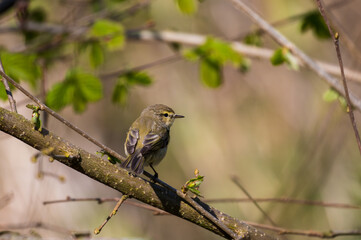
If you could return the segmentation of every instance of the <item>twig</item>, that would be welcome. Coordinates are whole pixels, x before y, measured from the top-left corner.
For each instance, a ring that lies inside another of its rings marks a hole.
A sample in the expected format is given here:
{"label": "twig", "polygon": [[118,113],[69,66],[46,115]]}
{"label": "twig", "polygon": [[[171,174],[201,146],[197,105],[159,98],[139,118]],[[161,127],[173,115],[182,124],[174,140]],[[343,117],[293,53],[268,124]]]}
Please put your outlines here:
{"label": "twig", "polygon": [[[101,204],[105,202],[117,202],[121,199],[119,198],[73,198],[68,196],[66,199],[57,200],[45,201],[43,203],[44,205],[60,203],[73,202],[93,201],[95,201],[99,204]],[[152,206],[137,202],[131,201],[125,201],[124,204],[129,205],[130,205],[152,211],[157,215],[170,215],[170,213],[164,211],[159,209]]]}
{"label": "twig", "polygon": [[[312,10],[310,11],[309,11],[298,14],[293,15],[280,20],[278,20],[270,24],[274,27],[278,27],[297,21],[302,18],[309,14]],[[340,7],[344,7],[356,0],[351,0],[347,1],[343,0],[338,0],[340,1],[334,2],[332,3],[327,6],[328,9],[332,9]],[[247,33],[242,33],[237,36],[237,37],[231,39],[233,40],[240,39],[244,37],[249,34],[251,33],[249,32],[245,32]],[[266,33],[260,28],[254,30],[251,32],[255,32],[257,34],[261,34]]]}
{"label": "twig", "polygon": [[349,115],[354,132],[358,146],[361,155],[361,142],[360,138],[355,119],[352,108],[352,104],[350,98],[349,92],[345,75],[344,70],[343,64],[342,57],[339,44],[339,35],[336,31],[336,34],[331,27],[329,20],[326,14],[322,4],[321,0],[316,0],[319,10],[321,14],[324,19],[334,43],[340,68],[345,95],[347,103],[347,111]]}
{"label": "twig", "polygon": [[[274,202],[290,204],[298,204],[302,205],[319,206],[333,208],[358,209],[361,209],[361,205],[356,205],[340,203],[331,203],[318,201],[306,200],[297,199],[285,198],[253,198],[256,202],[260,203],[261,202]],[[204,202],[211,203],[220,203],[239,202],[247,202],[252,201],[248,198],[221,198],[219,199],[205,199]]]}
{"label": "twig", "polygon": [[127,195],[123,195],[119,200],[116,205],[112,211],[106,219],[99,228],[98,228],[94,230],[94,234],[96,234],[96,235],[100,233],[103,228],[112,217],[113,216],[116,214],[119,208],[122,204],[129,196]]}
{"label": "twig", "polygon": [[139,71],[143,70],[156,66],[163,64],[165,64],[175,62],[182,59],[183,58],[179,55],[178,54],[174,55],[159,59],[146,64],[141,65],[127,69],[124,69],[113,72],[100,75],[100,78],[105,79],[113,78],[133,71]]}
{"label": "twig", "polygon": [[267,219],[273,226],[275,226],[277,225],[270,217],[260,206],[257,202],[248,192],[242,185],[238,177],[234,175],[235,176],[231,176],[231,180],[242,190],[253,203],[259,210]]}
{"label": "twig", "polygon": [[[4,78],[2,78],[3,83],[5,87],[6,93],[8,97],[9,102],[11,111],[16,112],[17,112],[16,106],[16,102],[13,97],[12,93],[7,80]],[[1,59],[0,60],[0,70],[3,72],[5,72],[3,67]]]}
{"label": "twig", "polygon": [[6,206],[11,200],[13,197],[13,193],[9,193],[7,194],[3,195],[5,196],[0,197],[0,210]]}
{"label": "twig", "polygon": [[[278,43],[283,46],[287,48],[302,62],[308,67],[316,73],[330,85],[335,88],[338,92],[343,93],[343,87],[339,80],[333,77],[326,72],[320,65],[298,48],[291,42],[275,29],[266,21],[263,19],[243,2],[242,0],[228,0],[232,2],[237,9],[242,11],[248,15],[252,21],[261,27],[265,31]],[[351,93],[349,95],[352,105],[361,110],[361,100]]]}
{"label": "twig", "polygon": [[75,239],[81,237],[89,237],[92,235],[88,232],[78,232],[70,231],[66,229],[56,226],[41,222],[34,222],[30,223],[20,223],[16,224],[0,225],[0,230],[19,229],[39,228],[68,235]]}
{"label": "twig", "polygon": [[298,235],[311,237],[324,238],[334,238],[342,236],[360,236],[361,234],[361,230],[343,231],[334,231],[330,230],[326,232],[321,232],[310,230],[294,230],[277,227],[261,224],[256,223],[247,221],[248,224],[259,228],[265,229],[276,232],[280,235]]}

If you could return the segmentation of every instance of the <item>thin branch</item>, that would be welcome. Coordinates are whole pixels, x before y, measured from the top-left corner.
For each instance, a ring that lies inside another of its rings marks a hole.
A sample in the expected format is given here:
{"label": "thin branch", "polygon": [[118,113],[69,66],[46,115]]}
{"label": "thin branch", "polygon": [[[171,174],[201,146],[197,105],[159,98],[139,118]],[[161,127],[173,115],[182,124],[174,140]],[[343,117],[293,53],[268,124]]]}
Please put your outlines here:
{"label": "thin branch", "polygon": [[240,188],[258,209],[274,227],[275,226],[277,225],[269,216],[260,206],[257,202],[242,185],[238,177],[234,175],[235,176],[231,176],[231,180]]}
{"label": "thin branch", "polygon": [[336,51],[341,73],[344,90],[347,103],[347,111],[349,115],[354,132],[358,146],[360,154],[361,154],[361,141],[360,137],[353,112],[352,105],[348,88],[343,65],[342,57],[339,44],[339,35],[337,32],[336,35],[331,27],[330,23],[322,4],[321,0],[316,0],[319,10],[321,14],[324,19],[332,38],[334,42],[334,44]]}
{"label": "thin branch", "polygon": [[312,237],[323,238],[328,238],[326,239],[334,238],[342,236],[361,236],[361,230],[343,231],[334,231],[330,230],[325,232],[321,232],[310,230],[294,230],[277,227],[261,224],[256,223],[247,221],[248,224],[253,226],[256,227],[276,232],[280,235],[296,235]]}
{"label": "thin branch", "polygon": [[10,202],[13,197],[13,193],[9,193],[7,194],[3,195],[5,196],[0,197],[0,210],[10,203]]}
{"label": "thin branch", "polygon": [[[354,209],[361,209],[361,205],[356,205],[340,203],[331,203],[319,201],[305,200],[300,199],[284,198],[253,198],[256,202],[260,203],[261,202],[274,202],[290,204],[310,205],[311,206],[319,206],[331,208],[335,208]],[[208,203],[221,203],[240,202],[248,202],[252,201],[248,198],[221,198],[219,199],[205,199],[204,201]]]}
{"label": "thin branch", "polygon": [[[9,102],[11,111],[16,112],[17,112],[16,106],[16,102],[13,97],[10,87],[7,80],[4,78],[2,78],[3,83],[6,91],[6,93],[8,97]],[[0,71],[5,72],[3,67],[1,59],[0,60]]]}
{"label": "thin branch", "polygon": [[[94,201],[100,204],[107,202],[116,202],[120,200],[120,198],[73,198],[68,196],[66,199],[57,200],[45,201],[43,203],[44,205],[60,203],[77,202],[90,201]],[[131,201],[128,201],[124,202],[124,204],[133,206],[145,209],[151,211],[152,211],[157,215],[170,215],[169,213],[154,207],[142,203],[136,202],[129,200]]]}
{"label": "thin branch", "polygon": [[[343,93],[343,86],[337,78],[333,77],[326,72],[318,63],[308,56],[285,37],[274,28],[266,21],[263,19],[243,2],[242,0],[228,0],[232,2],[236,9],[242,11],[248,15],[250,19],[265,31],[278,43],[282,46],[287,48],[302,62],[330,85],[336,89],[339,93]],[[352,105],[356,107],[357,109],[361,110],[361,99],[360,99],[351,93],[349,95]]]}
{"label": "thin branch", "polygon": [[140,71],[154,67],[162,64],[166,64],[175,62],[180,60],[183,58],[179,55],[177,54],[175,55],[174,55],[166,57],[141,65],[127,69],[124,69],[113,72],[100,75],[100,78],[105,79],[109,79],[131,72],[136,71]]}
{"label": "thin branch", "polygon": [[69,235],[74,239],[82,237],[89,237],[92,235],[88,232],[76,232],[68,230],[64,228],[48,224],[49,223],[37,222],[33,222],[31,223],[20,223],[14,224],[0,225],[0,230],[22,229],[37,228],[43,229],[55,232],[64,234]]}
{"label": "thin branch", "polygon": [[126,199],[128,199],[129,196],[127,195],[123,195],[118,201],[116,205],[112,211],[106,219],[101,225],[101,226],[94,230],[94,234],[96,234],[96,235],[100,233],[103,228],[108,222],[117,212],[120,207]]}
{"label": "thin branch", "polygon": [[[297,21],[306,16],[312,11],[309,11],[297,14],[287,17],[283,19],[278,20],[270,24],[274,27],[278,27]],[[356,0],[340,0],[332,3],[327,6],[328,10],[329,9],[339,8],[344,7]],[[234,38],[232,38],[232,40],[241,39],[251,33],[249,31],[244,33],[238,34],[238,36]],[[255,32],[257,34],[264,34],[265,32],[263,29],[259,28],[254,30],[251,32]]]}

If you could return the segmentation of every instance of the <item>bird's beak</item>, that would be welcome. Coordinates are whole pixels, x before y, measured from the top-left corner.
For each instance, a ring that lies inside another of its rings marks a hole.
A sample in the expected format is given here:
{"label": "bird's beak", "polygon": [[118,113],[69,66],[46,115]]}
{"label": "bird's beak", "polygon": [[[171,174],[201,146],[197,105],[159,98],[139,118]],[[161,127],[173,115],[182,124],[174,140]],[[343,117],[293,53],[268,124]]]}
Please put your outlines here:
{"label": "bird's beak", "polygon": [[183,117],[185,116],[176,114],[175,113],[174,118],[185,118]]}

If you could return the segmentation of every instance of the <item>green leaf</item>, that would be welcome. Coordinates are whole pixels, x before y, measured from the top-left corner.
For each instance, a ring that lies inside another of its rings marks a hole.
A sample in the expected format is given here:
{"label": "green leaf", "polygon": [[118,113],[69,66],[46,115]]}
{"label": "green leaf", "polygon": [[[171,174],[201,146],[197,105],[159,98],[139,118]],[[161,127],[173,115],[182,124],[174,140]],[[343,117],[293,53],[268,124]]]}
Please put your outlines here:
{"label": "green leaf", "polygon": [[17,81],[22,80],[28,82],[31,86],[35,88],[37,81],[41,76],[41,72],[39,67],[36,63],[36,56],[34,55],[15,53],[3,52],[0,54],[4,69],[6,74],[12,78]]}
{"label": "green leaf", "polygon": [[118,50],[123,48],[125,42],[125,38],[123,34],[115,36],[114,36],[108,41],[106,43],[107,48],[112,51],[114,50]]}
{"label": "green leaf", "polygon": [[102,84],[100,80],[95,76],[91,74],[82,72],[78,70],[75,70],[73,74],[74,74],[75,80],[74,78],[77,87],[76,91],[80,91],[81,94],[76,94],[79,96],[83,96],[85,100],[93,102],[96,101],[100,100],[103,96],[102,89]]}
{"label": "green leaf", "polygon": [[347,112],[348,112],[348,107],[346,99],[342,96],[340,95],[338,98],[338,100],[342,108]]}
{"label": "green leaf", "polygon": [[328,39],[331,37],[327,26],[323,18],[319,12],[320,11],[312,11],[307,14],[306,14],[302,20],[301,25],[301,32],[303,33],[309,31],[307,30],[311,30],[316,37],[320,39]]}
{"label": "green leaf", "polygon": [[234,65],[238,66],[241,62],[243,57],[240,54],[233,50],[229,43],[213,38],[208,37],[205,43],[199,47],[199,54],[205,56],[211,60],[223,65],[224,64],[228,61],[233,63]]}
{"label": "green leaf", "polygon": [[90,62],[92,67],[95,68],[96,68],[101,65],[104,61],[104,50],[100,43],[99,42],[95,42],[90,45]]}
{"label": "green leaf", "polygon": [[250,60],[246,58],[244,58],[244,59],[241,63],[239,69],[242,73],[248,72],[251,66],[251,60]]}
{"label": "green leaf", "polygon": [[262,46],[263,43],[261,38],[259,34],[255,33],[251,33],[247,35],[246,35],[244,39],[243,40],[244,43],[248,45],[258,46],[258,47]]}
{"label": "green leaf", "polygon": [[204,59],[200,61],[200,73],[201,81],[207,86],[211,88],[215,88],[220,86],[222,82],[221,69],[221,67],[219,63],[212,61],[208,59]]}
{"label": "green leaf", "polygon": [[33,21],[38,22],[43,22],[47,20],[47,14],[45,9],[41,7],[36,7],[32,9],[30,9],[28,18]]}
{"label": "green leaf", "polygon": [[189,180],[181,187],[181,191],[184,193],[187,193],[185,192],[190,191],[196,195],[202,197],[199,190],[198,190],[200,186],[203,182],[204,180],[204,176],[199,175],[199,172],[197,168],[195,171],[195,173],[196,177]]}
{"label": "green leaf", "polygon": [[99,79],[91,74],[85,73],[77,69],[70,69],[67,74],[64,81],[56,84],[52,87],[48,93],[46,101],[47,105],[55,110],[59,110],[63,108],[68,105],[72,104],[73,108],[76,112],[81,112],[85,110],[88,103],[96,101],[102,98],[102,85]]}
{"label": "green leaf", "polygon": [[5,100],[9,99],[8,98],[7,95],[6,90],[3,83],[1,81],[0,84],[0,99]]}
{"label": "green leaf", "polygon": [[189,14],[187,15],[193,14],[197,11],[198,7],[198,4],[197,0],[176,0],[176,3],[178,7],[183,14]]}
{"label": "green leaf", "polygon": [[47,94],[46,103],[49,107],[57,111],[61,109],[70,104],[73,98],[74,93],[75,94],[74,90],[75,90],[73,86],[70,84],[66,82],[61,82],[54,84]]}
{"label": "green leaf", "polygon": [[126,83],[125,84],[124,79],[120,78],[117,81],[113,91],[112,98],[112,102],[117,104],[124,105],[126,102],[128,95],[128,87]]}
{"label": "green leaf", "polygon": [[124,78],[125,78],[126,82],[130,85],[137,85],[135,84],[146,86],[150,85],[153,82],[152,79],[147,73],[143,72],[130,72],[121,77]]}
{"label": "green leaf", "polygon": [[290,68],[294,70],[299,70],[299,66],[298,62],[299,62],[297,58],[287,49],[287,51],[284,51],[284,55],[285,61]]}
{"label": "green leaf", "polygon": [[199,51],[198,50],[197,52],[198,48],[194,48],[196,49],[192,49],[184,51],[183,52],[182,54],[184,58],[185,58],[189,61],[197,61],[199,60],[201,56],[199,55],[201,55]]}
{"label": "green leaf", "polygon": [[326,102],[332,102],[338,99],[340,95],[335,89],[331,88],[328,89],[328,90],[324,92],[323,96],[323,100]]}
{"label": "green leaf", "polygon": [[294,70],[298,70],[299,68],[298,59],[295,57],[293,55],[289,50],[288,48],[284,47],[282,48],[280,48],[274,51],[274,53],[271,58],[270,60],[272,64],[276,66],[285,63],[292,69]]}
{"label": "green leaf", "polygon": [[102,19],[98,20],[91,26],[90,32],[91,36],[98,37],[103,37],[116,34],[121,33],[123,32],[123,28],[122,25],[116,22],[111,21]]}
{"label": "green leaf", "polygon": [[343,96],[337,91],[333,88],[329,88],[328,90],[324,92],[323,96],[323,100],[326,102],[333,102],[337,100],[344,111],[345,110],[347,113],[348,107],[347,102],[344,96]]}
{"label": "green leaf", "polygon": [[123,26],[120,23],[112,21],[102,19],[97,21],[96,21],[90,29],[89,33],[91,37],[101,38],[101,40],[109,50],[114,50],[119,49],[123,47],[125,41],[124,30]]}
{"label": "green leaf", "polygon": [[270,60],[273,66],[274,64],[275,66],[283,64],[285,61],[284,55],[283,52],[283,48],[278,48],[280,49],[275,50],[273,55],[272,56]]}

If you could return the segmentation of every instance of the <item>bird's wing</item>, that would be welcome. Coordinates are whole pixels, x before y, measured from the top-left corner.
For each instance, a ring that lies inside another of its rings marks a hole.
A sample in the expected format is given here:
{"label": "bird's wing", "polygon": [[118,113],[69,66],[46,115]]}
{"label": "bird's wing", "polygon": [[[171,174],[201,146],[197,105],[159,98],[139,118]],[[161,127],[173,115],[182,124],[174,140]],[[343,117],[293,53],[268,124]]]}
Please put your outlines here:
{"label": "bird's wing", "polygon": [[163,148],[167,146],[169,141],[169,130],[167,129],[163,129],[165,130],[158,130],[157,133],[152,132],[152,131],[147,134],[144,138],[143,142],[143,146],[141,149],[141,153],[144,155],[148,153],[156,151]]}
{"label": "bird's wing", "polygon": [[128,156],[127,159],[120,165],[124,168],[132,171],[139,175],[143,173],[144,165],[144,158],[142,154],[140,153],[141,149],[137,149],[134,153],[134,154]]}
{"label": "bird's wing", "polygon": [[131,128],[128,132],[125,144],[125,150],[128,156],[134,153],[138,142],[139,136],[139,132],[138,128]]}

